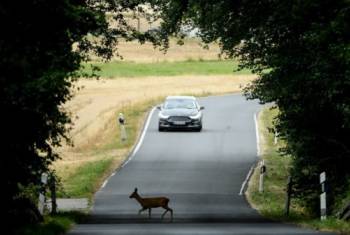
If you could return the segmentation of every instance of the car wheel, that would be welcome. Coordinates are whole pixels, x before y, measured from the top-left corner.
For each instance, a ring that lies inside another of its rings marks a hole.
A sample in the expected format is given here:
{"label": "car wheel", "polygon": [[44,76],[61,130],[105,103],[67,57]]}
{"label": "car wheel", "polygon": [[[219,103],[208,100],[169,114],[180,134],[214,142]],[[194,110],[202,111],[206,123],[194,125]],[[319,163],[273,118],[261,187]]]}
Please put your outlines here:
{"label": "car wheel", "polygon": [[159,126],[158,129],[159,132],[161,132],[165,130],[165,129]]}

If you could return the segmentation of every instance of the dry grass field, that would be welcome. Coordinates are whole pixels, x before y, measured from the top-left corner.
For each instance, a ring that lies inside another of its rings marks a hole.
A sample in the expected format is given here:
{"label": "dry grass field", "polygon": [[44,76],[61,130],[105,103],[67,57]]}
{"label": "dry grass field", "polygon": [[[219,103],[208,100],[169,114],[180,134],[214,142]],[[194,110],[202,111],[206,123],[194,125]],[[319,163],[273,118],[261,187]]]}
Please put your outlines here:
{"label": "dry grass field", "polygon": [[[170,39],[170,44],[167,53],[165,53],[157,48],[155,49],[151,43],[147,43],[140,45],[137,41],[129,42],[121,41],[118,45],[118,50],[119,54],[123,56],[123,60],[128,61],[147,63],[148,62],[161,62],[166,61],[170,62],[172,61],[197,60],[215,60],[219,59],[220,49],[218,44],[210,44],[207,49],[204,49],[204,45],[196,38],[185,38],[183,41],[183,45],[177,45],[177,39]],[[128,23],[132,26],[139,29],[140,31],[144,32],[150,29],[154,29],[160,26],[159,21],[149,24],[146,19],[141,17],[139,21],[133,18],[131,13],[125,15]],[[115,57],[111,60],[120,60],[120,57]]]}
{"label": "dry grass field", "polygon": [[[203,48],[203,45],[199,43],[198,39],[185,39],[183,45],[178,45],[175,39],[171,39],[170,42],[170,47],[166,53],[158,48],[154,48],[151,43],[146,43],[141,45],[137,42],[121,42],[118,46],[118,52],[123,56],[123,60],[128,61],[147,63],[150,62],[161,62],[166,61],[170,62],[174,61],[197,60],[215,60],[219,59],[220,49],[217,44],[213,44],[209,45],[208,49]],[[121,60],[114,56],[113,60]]]}
{"label": "dry grass field", "polygon": [[83,87],[67,105],[67,108],[73,112],[77,117],[75,120],[75,125],[71,133],[76,146],[84,147],[85,145],[89,145],[89,137],[93,136],[101,130],[104,126],[106,121],[118,110],[124,106],[134,104],[164,96],[170,95],[193,94],[197,95],[210,94],[221,94],[233,92],[237,92],[254,78],[254,75],[221,75],[219,76],[183,76],[135,78],[119,78],[116,80],[111,79],[89,80],[80,80],[77,85]]}

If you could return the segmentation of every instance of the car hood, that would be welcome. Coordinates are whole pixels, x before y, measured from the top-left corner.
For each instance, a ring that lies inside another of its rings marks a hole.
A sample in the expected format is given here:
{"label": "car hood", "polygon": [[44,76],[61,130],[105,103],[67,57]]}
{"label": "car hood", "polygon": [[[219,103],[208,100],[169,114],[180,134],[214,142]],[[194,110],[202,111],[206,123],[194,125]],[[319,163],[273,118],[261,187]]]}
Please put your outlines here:
{"label": "car hood", "polygon": [[193,116],[197,114],[198,114],[199,111],[195,109],[170,109],[164,110],[164,109],[161,111],[162,115],[169,116]]}

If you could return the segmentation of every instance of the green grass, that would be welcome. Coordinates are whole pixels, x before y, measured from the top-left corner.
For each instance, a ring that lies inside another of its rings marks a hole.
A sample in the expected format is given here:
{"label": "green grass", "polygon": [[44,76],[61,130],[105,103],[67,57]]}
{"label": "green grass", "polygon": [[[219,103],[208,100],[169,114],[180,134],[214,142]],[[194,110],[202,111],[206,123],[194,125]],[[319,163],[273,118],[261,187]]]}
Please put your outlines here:
{"label": "green grass", "polygon": [[283,214],[285,194],[285,186],[287,182],[291,158],[287,157],[281,157],[277,151],[278,146],[274,145],[274,135],[268,131],[268,128],[272,126],[273,117],[277,114],[277,110],[272,110],[264,109],[259,116],[259,131],[264,140],[264,145],[262,148],[264,152],[262,158],[264,159],[266,167],[266,173],[264,179],[264,192],[260,193],[258,190],[258,180],[259,174],[254,174],[253,179],[255,183],[249,190],[250,198],[254,204],[258,205],[260,212],[265,216],[272,218],[278,218]]}
{"label": "green grass", "polygon": [[292,159],[287,156],[281,156],[278,150],[284,143],[280,140],[276,146],[274,143],[274,135],[267,129],[272,127],[272,122],[278,111],[276,109],[272,110],[266,108],[259,114],[259,131],[264,141],[262,148],[263,152],[262,158],[264,159],[267,169],[264,181],[264,192],[260,193],[258,190],[259,175],[257,169],[254,174],[249,185],[248,192],[248,199],[258,210],[262,215],[274,220],[295,223],[305,227],[309,227],[314,229],[328,231],[334,231],[343,234],[350,234],[350,223],[338,219],[330,216],[326,220],[322,221],[318,218],[311,217],[300,205],[297,200],[292,198],[289,217],[285,215],[286,186]]}
{"label": "green grass", "polygon": [[333,217],[328,217],[326,220],[322,221],[321,221],[318,219],[312,219],[308,220],[305,222],[301,221],[301,223],[305,226],[311,227],[318,230],[335,231],[339,233],[344,235],[347,234],[349,235],[350,233],[350,223]]}
{"label": "green grass", "polygon": [[[188,61],[172,62],[148,63],[120,62],[94,63],[91,65],[99,66],[101,70],[97,74],[102,77],[112,78],[119,77],[133,77],[156,76],[167,76],[190,75],[214,75],[237,74],[251,74],[249,70],[236,71],[238,67],[238,63],[236,61],[220,60],[213,61],[193,60],[186,60]],[[91,72],[90,65],[92,64],[85,64],[84,72]]]}
{"label": "green grass", "polygon": [[98,161],[90,162],[86,163],[78,168],[78,169],[74,174],[70,176],[68,181],[64,182],[64,188],[65,194],[71,197],[86,197],[90,198],[97,188],[100,181],[101,177],[104,173],[110,166],[113,159],[112,157],[108,157]]}

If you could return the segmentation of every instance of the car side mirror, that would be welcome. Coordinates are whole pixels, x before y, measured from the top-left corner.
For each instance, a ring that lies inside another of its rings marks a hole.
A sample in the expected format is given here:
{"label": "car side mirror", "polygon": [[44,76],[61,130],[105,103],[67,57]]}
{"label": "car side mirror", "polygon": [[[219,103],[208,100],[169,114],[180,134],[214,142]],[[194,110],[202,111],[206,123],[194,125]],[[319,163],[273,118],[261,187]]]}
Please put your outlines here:
{"label": "car side mirror", "polygon": [[200,110],[204,110],[205,109],[204,106],[200,106]]}
{"label": "car side mirror", "polygon": [[161,110],[161,106],[159,105],[155,107],[159,110]]}

